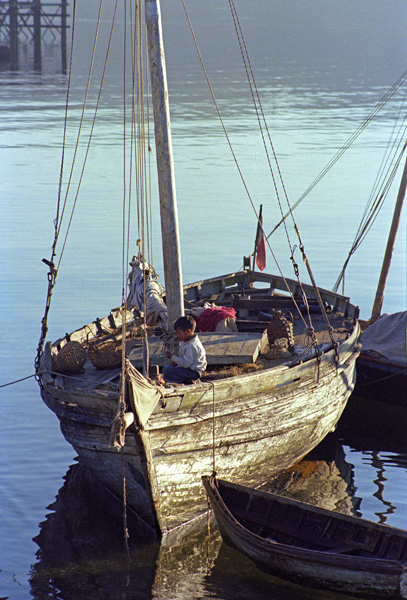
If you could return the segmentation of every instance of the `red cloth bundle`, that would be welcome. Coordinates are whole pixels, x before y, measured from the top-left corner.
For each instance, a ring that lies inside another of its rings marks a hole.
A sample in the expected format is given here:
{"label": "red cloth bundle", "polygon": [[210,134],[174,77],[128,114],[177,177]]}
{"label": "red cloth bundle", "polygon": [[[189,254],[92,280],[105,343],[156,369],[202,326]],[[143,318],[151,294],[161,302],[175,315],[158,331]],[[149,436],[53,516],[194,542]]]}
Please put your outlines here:
{"label": "red cloth bundle", "polygon": [[212,307],[204,310],[199,316],[195,317],[196,322],[201,332],[211,332],[215,331],[216,327],[220,321],[227,318],[231,318],[236,319],[236,312],[234,308],[230,307]]}

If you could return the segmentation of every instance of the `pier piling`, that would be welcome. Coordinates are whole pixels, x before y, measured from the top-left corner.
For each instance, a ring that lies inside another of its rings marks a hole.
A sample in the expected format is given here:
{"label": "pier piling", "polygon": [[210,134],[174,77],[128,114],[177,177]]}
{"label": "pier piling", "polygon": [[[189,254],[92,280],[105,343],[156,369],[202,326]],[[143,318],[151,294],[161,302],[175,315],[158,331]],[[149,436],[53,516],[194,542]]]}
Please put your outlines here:
{"label": "pier piling", "polygon": [[33,42],[33,68],[40,71],[42,67],[42,41],[50,37],[54,39],[60,38],[62,71],[66,73],[67,63],[67,38],[66,31],[68,27],[67,0],[55,0],[51,2],[43,0],[0,0],[0,46],[9,51],[3,53],[9,62],[12,70],[19,70],[19,44],[21,40]]}

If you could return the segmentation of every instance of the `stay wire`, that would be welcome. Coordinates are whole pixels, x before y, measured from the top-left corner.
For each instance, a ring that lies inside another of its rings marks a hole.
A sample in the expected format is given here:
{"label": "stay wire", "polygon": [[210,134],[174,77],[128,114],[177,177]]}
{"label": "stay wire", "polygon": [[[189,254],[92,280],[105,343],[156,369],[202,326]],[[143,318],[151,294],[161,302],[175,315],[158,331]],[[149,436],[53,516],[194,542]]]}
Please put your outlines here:
{"label": "stay wire", "polygon": [[[381,165],[379,169],[363,214],[356,236],[358,236],[371,207],[376,198],[380,195],[382,189],[384,188],[389,177],[389,173],[394,167],[395,161],[398,162],[396,157],[398,152],[406,139],[406,133],[407,129],[406,124],[407,115],[405,114],[404,107],[406,102],[407,90],[399,110],[399,114],[394,120],[393,129],[388,142],[386,150],[383,156]],[[398,123],[398,132],[396,130]],[[403,113],[403,118],[400,117]]]}
{"label": "stay wire", "polygon": [[[67,204],[71,182],[72,184],[73,173],[76,161],[76,157],[78,152],[80,139],[83,125],[89,92],[92,75],[98,36],[99,32],[103,0],[100,0],[98,16],[96,26],[91,59],[84,99],[82,106],[82,111],[73,155],[70,172],[68,179],[62,212],[58,228],[58,237],[60,232]],[[71,59],[72,61],[73,51],[73,47],[72,45]],[[73,214],[74,209],[73,207],[72,212]],[[68,234],[66,231],[66,238]]]}
{"label": "stay wire", "polygon": [[[108,59],[110,52],[112,38],[115,24],[118,0],[116,0],[108,44],[104,64],[98,95],[88,140],[84,159],[72,209],[62,248],[58,265],[58,270],[60,265],[66,244],[78,198],[81,185],[89,152],[99,106],[105,77]],[[92,59],[92,65],[93,65],[96,48],[97,35],[96,33]],[[100,20],[100,15],[99,13],[97,30],[99,30]],[[85,112],[82,112],[81,126],[82,128],[82,120]],[[79,138],[78,136],[77,145],[79,144]],[[101,6],[103,0],[101,0],[100,5]],[[90,79],[87,84],[90,85]],[[72,169],[71,171],[71,177],[72,175]]]}
{"label": "stay wire", "polygon": [[[291,213],[291,209],[281,170],[271,137],[261,101],[245,40],[235,5],[234,0],[229,0],[229,4],[236,33],[246,74],[249,85],[263,143],[269,168],[272,178],[281,216],[284,215],[277,182],[271,161],[264,132],[266,131],[268,140],[276,166],[280,183],[288,206]],[[284,223],[285,231],[291,253],[293,252],[291,241],[285,222]]]}
{"label": "stay wire", "polygon": [[[267,124],[253,71],[251,65],[247,48],[242,30],[235,5],[233,0],[229,0],[229,3],[245,69],[252,97],[269,166],[281,215],[283,216],[283,211],[276,179],[270,158],[264,134],[262,122],[267,133],[268,139],[278,173],[279,178],[289,210],[293,222],[294,228],[298,238],[303,259],[310,277],[319,304],[326,323],[329,330],[332,341],[334,343],[333,335],[325,309],[314,279],[310,264],[306,256],[304,246],[301,240],[300,232],[293,215],[277,157]],[[303,288],[302,282],[299,273],[299,269],[294,257],[294,251],[285,221],[284,226],[287,240],[291,253],[290,257],[295,275],[300,288],[303,301],[306,308],[310,334],[316,347],[318,346],[316,336],[312,324],[312,319],[307,296]],[[301,311],[297,307],[298,314],[302,315]],[[292,298],[294,296],[289,289]],[[262,118],[260,119],[259,110]],[[268,247],[271,249],[269,242]]]}
{"label": "stay wire", "polygon": [[389,176],[388,177],[383,188],[376,197],[375,202],[363,223],[359,227],[358,232],[349,251],[340,273],[333,287],[333,291],[336,292],[341,282],[343,282],[343,290],[344,288],[344,284],[345,272],[352,256],[361,245],[375,222],[382,208],[389,191],[394,180],[402,158],[407,147],[407,142],[401,150]]}
{"label": "stay wire", "polygon": [[[198,55],[214,104],[217,113],[234,161],[245,190],[260,228],[265,236],[266,237],[262,223],[260,222],[259,215],[255,207],[242,172],[236,156],[229,136],[211,85],[198,44],[189,16],[184,0],[181,0],[191,33]],[[308,326],[291,291],[290,287],[283,273],[273,250],[267,239],[268,247],[278,270],[288,291],[292,297],[295,306],[302,321],[305,326]]]}
{"label": "stay wire", "polygon": [[[48,283],[46,303],[43,317],[41,323],[41,330],[34,365],[36,374],[36,378],[39,384],[40,380],[37,375],[40,365],[40,361],[43,351],[44,344],[48,330],[48,316],[50,308],[53,289],[56,283],[57,271],[54,264],[59,233],[59,227],[58,227],[61,202],[63,173],[66,143],[67,121],[72,72],[72,60],[73,54],[71,50],[70,56],[66,96],[65,107],[64,124],[61,159],[60,172],[58,188],[57,205],[56,216],[54,222],[54,238],[51,251],[51,257],[49,261],[43,259],[43,262],[48,265],[49,269],[48,276]],[[75,36],[76,8],[76,0],[73,1],[73,9],[71,33],[71,48],[73,48]]]}
{"label": "stay wire", "polygon": [[[65,160],[66,138],[67,132],[68,112],[70,92],[72,73],[73,51],[70,51],[70,57],[66,95],[64,118],[64,123],[62,147],[60,171],[58,190],[58,196],[56,217],[54,222],[55,232],[54,251],[58,237],[59,223],[59,214],[61,202],[63,176]],[[76,11],[76,0],[74,0],[73,7],[72,23],[71,48],[73,49],[74,45],[75,35]]]}
{"label": "stay wire", "polygon": [[[292,206],[292,211],[300,205],[301,203],[319,183],[342,156],[350,147],[364,130],[383,108],[390,99],[400,87],[407,80],[407,70],[402,73],[402,74],[380,100],[376,105],[372,112],[368,115],[362,123],[348,139],[346,143],[342,147],[330,160],[305,191]],[[273,234],[288,217],[291,212],[287,212],[281,220],[276,225],[271,232],[267,236],[268,240]]]}
{"label": "stay wire", "polygon": [[406,90],[403,101],[399,108],[398,115],[394,122],[391,135],[388,142],[386,149],[371,192],[367,202],[353,242],[336,281],[333,287],[333,291],[337,291],[342,280],[342,289],[344,295],[345,285],[345,272],[351,257],[361,245],[377,218],[384,204],[394,180],[407,144],[405,141],[407,136],[407,115],[405,111],[405,105],[407,101],[407,92]]}

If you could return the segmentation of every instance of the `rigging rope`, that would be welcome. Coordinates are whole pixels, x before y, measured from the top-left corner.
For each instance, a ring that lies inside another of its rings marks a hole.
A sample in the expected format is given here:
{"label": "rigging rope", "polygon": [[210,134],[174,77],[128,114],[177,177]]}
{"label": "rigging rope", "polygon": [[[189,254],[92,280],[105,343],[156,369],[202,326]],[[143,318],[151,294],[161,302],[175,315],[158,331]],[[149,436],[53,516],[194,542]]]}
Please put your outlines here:
{"label": "rigging rope", "polygon": [[[51,257],[49,261],[43,259],[43,262],[49,266],[48,279],[48,285],[46,303],[44,311],[44,315],[41,322],[41,329],[34,366],[36,374],[38,373],[44,344],[48,330],[48,317],[53,289],[56,282],[57,271],[54,264],[56,253],[56,247],[59,233],[59,229],[58,225],[61,200],[63,172],[64,166],[64,161],[66,142],[67,120],[69,99],[72,71],[72,53],[71,51],[69,66],[65,106],[64,125],[60,171],[58,190],[56,217],[54,221],[54,238],[51,251]],[[71,43],[71,48],[73,48],[75,32],[76,0],[74,0],[73,5]],[[41,387],[40,379],[37,376],[36,378]]]}
{"label": "rigging rope", "polygon": [[[255,79],[243,33],[240,23],[235,5],[233,0],[229,0],[229,4],[237,36],[243,62],[253,102],[268,163],[274,186],[275,191],[281,214],[283,213],[280,196],[278,188],[277,179],[274,173],[263,129],[264,126],[278,173],[278,178],[282,187],[288,205],[290,208],[288,197],[277,157],[271,138]],[[291,252],[293,252],[289,235],[285,222],[284,224],[285,230]]]}
{"label": "rigging rope", "polygon": [[361,245],[377,218],[383,206],[394,180],[401,161],[407,146],[407,142],[402,141],[407,137],[407,115],[404,116],[398,132],[392,144],[389,142],[387,150],[382,162],[382,165],[375,182],[353,242],[342,268],[333,288],[333,292],[336,292],[342,280],[342,288],[344,294],[345,278],[345,272],[351,257]]}
{"label": "rigging rope", "polygon": [[96,25],[90,66],[84,101],[74,153],[63,206],[61,212],[61,195],[66,143],[67,119],[71,83],[76,13],[76,0],[74,0],[72,23],[71,50],[65,109],[64,130],[58,191],[57,214],[54,224],[55,231],[50,262],[43,258],[43,262],[49,266],[47,299],[42,325],[35,363],[35,369],[38,371],[44,343],[48,329],[47,319],[50,307],[51,298],[62,259],[73,217],[88,155],[103,85],[110,48],[118,1],[116,1],[104,67],[91,129],[81,173],[64,240],[60,254],[57,267],[55,267],[54,261],[56,254],[56,247],[60,234],[71,182],[82,129],[92,73],[100,25],[103,0],[100,0],[98,17]]}
{"label": "rigging rope", "polygon": [[[326,323],[331,340],[336,350],[337,344],[333,335],[333,330],[330,325],[329,320],[312,272],[310,264],[305,253],[305,249],[302,242],[298,226],[295,221],[285,186],[277,157],[267,124],[253,71],[251,65],[245,41],[235,5],[233,0],[229,0],[229,4],[232,14],[233,20],[250,89],[267,158],[274,185],[276,196],[282,218],[283,216],[283,211],[277,184],[277,179],[274,173],[269,154],[263,129],[264,126],[277,170],[279,179],[294,227],[296,233],[299,241],[301,253],[313,286],[315,294],[319,304],[321,312]],[[286,225],[284,220],[284,228],[291,255],[290,257],[299,286],[304,304],[306,308],[309,325],[309,330],[310,334],[316,349],[318,346],[316,335],[312,323],[311,314],[307,297],[300,278],[298,265],[294,259],[294,251]],[[301,312],[297,306],[293,295],[289,289],[299,315]],[[271,251],[270,245],[267,239],[268,245]]]}
{"label": "rigging rope", "polygon": [[[104,64],[102,75],[99,87],[98,95],[86,148],[85,154],[70,216],[59,260],[58,267],[59,268],[66,244],[78,198],[88,156],[92,139],[101,97],[111,45],[116,17],[117,8],[118,4],[118,0],[116,0],[114,10]],[[81,118],[74,154],[72,165],[65,198],[65,205],[66,203],[72,179],[75,162],[80,139],[87,101],[93,69],[101,18],[102,0],[100,0],[98,19],[96,28],[91,61]]]}
{"label": "rigging rope", "polygon": [[[394,94],[407,79],[407,69],[396,81],[376,105],[373,110],[349,138],[342,148],[333,156],[324,168],[308,187],[300,197],[292,206],[292,211],[302,202],[317,185],[348,149],[370,123],[382,109]],[[268,240],[280,226],[290,215],[290,210],[284,216],[276,225],[267,237]]]}
{"label": "rigging rope", "polygon": [[[212,86],[210,82],[198,44],[189,16],[184,0],[181,0],[197,52],[212,99],[228,144],[243,185],[259,225],[265,236],[264,229],[252,199],[236,156],[222,116],[214,94]],[[288,291],[292,298],[300,318],[305,326],[308,326],[302,314],[287,282],[272,248],[267,239],[268,247]],[[305,294],[304,295],[304,301],[306,306],[308,306]]]}
{"label": "rigging rope", "polygon": [[116,410],[123,434],[123,442],[120,446],[122,474],[123,514],[123,534],[127,557],[130,563],[129,536],[127,520],[127,494],[126,467],[124,450],[125,436],[126,389],[127,385],[126,354],[126,328],[127,306],[125,293],[126,279],[126,265],[128,254],[128,243],[126,244],[126,221],[126,54],[127,32],[127,4],[125,1],[123,6],[124,14],[123,55],[123,190],[122,213],[122,297],[121,310],[122,320],[121,368],[120,391]]}

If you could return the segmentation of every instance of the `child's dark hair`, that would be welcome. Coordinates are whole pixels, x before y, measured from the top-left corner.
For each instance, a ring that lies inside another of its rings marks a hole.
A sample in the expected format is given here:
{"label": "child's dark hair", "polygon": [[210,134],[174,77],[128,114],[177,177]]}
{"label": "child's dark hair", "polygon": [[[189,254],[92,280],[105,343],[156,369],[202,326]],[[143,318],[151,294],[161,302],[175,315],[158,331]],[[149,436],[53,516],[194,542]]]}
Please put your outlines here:
{"label": "child's dark hair", "polygon": [[182,316],[177,319],[174,324],[174,330],[178,329],[185,332],[186,331],[190,329],[193,333],[195,331],[196,325],[195,319],[191,316],[187,315],[188,316]]}

